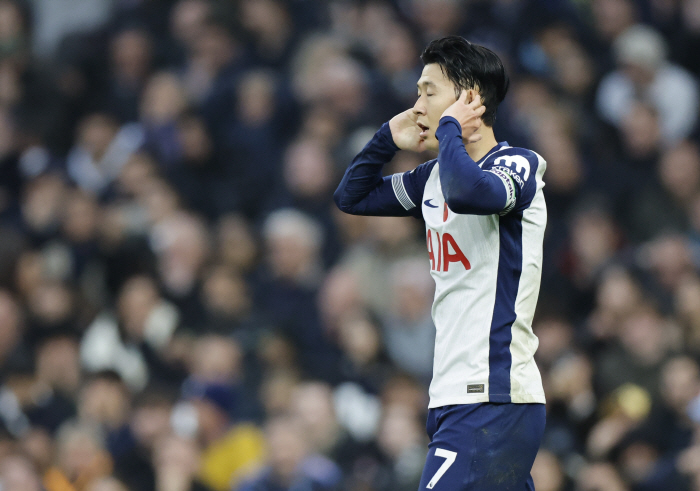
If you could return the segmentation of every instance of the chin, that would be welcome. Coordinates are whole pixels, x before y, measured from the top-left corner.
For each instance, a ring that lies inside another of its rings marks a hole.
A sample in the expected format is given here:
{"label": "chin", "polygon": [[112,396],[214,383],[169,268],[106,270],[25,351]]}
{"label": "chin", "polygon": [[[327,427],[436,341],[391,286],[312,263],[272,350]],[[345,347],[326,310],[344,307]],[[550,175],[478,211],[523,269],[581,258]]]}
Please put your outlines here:
{"label": "chin", "polygon": [[426,140],[425,142],[425,146],[426,150],[428,150],[436,152],[439,150],[439,142],[433,135],[433,137]]}

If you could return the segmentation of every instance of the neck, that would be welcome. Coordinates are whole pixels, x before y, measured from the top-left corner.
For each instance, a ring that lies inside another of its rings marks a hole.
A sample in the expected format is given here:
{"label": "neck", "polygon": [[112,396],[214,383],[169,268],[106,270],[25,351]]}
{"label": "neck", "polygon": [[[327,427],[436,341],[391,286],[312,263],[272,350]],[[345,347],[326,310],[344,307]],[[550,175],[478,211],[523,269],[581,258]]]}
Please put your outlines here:
{"label": "neck", "polygon": [[465,143],[465,148],[470,157],[477,163],[482,158],[494,147],[498,144],[494,134],[493,128],[482,125],[476,133],[482,135],[482,139],[474,143]]}

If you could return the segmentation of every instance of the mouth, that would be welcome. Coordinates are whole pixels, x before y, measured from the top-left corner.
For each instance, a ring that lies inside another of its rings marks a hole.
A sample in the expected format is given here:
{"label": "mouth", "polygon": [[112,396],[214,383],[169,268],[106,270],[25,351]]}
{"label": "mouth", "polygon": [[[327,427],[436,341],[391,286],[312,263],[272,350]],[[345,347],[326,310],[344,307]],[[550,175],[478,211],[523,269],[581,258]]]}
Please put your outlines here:
{"label": "mouth", "polygon": [[425,138],[429,135],[428,134],[429,127],[424,125],[420,123],[417,123],[417,124],[421,130],[420,135],[421,138]]}

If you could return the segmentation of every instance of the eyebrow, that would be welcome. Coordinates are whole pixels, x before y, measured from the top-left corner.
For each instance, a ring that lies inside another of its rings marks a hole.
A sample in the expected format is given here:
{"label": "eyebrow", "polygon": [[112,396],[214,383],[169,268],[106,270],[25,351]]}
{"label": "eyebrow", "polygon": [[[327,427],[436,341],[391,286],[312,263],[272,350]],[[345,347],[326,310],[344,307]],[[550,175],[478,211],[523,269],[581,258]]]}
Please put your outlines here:
{"label": "eyebrow", "polygon": [[421,85],[425,86],[429,86],[436,87],[438,86],[432,81],[428,80],[422,80],[424,81],[419,81],[417,84],[417,88],[421,89]]}

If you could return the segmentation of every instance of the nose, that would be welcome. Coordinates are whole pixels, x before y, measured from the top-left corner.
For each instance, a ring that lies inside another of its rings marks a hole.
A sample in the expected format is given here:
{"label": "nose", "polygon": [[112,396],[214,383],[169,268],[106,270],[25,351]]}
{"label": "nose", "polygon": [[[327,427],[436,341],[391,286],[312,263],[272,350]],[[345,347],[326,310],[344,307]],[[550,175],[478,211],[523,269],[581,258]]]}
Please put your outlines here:
{"label": "nose", "polygon": [[415,115],[420,115],[424,116],[426,113],[426,108],[422,101],[423,97],[419,97],[415,104],[414,103],[413,111]]}

